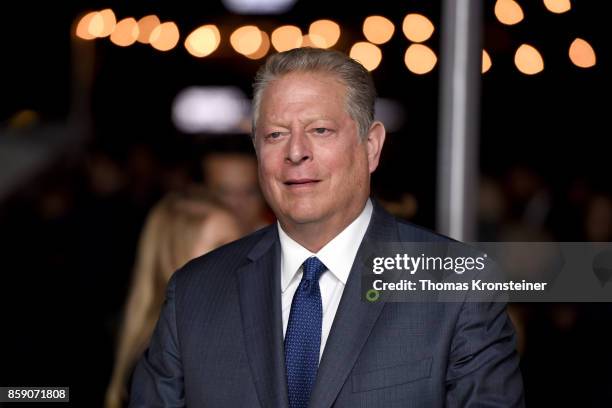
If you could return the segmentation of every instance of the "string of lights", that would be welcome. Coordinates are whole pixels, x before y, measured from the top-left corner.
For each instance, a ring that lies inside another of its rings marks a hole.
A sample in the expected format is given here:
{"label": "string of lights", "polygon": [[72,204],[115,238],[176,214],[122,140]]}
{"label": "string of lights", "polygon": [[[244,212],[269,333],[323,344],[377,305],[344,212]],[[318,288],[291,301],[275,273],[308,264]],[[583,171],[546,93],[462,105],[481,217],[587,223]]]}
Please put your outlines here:
{"label": "string of lights", "polygon": [[[212,57],[225,38],[236,53],[253,60],[264,58],[273,49],[279,52],[306,46],[325,48],[335,47],[342,33],[342,27],[337,23],[326,18],[312,22],[306,34],[295,25],[281,25],[267,33],[256,25],[243,25],[226,34],[221,26],[206,23],[192,31],[185,38],[183,44],[188,53],[197,58]],[[181,35],[177,23],[170,21],[163,22],[155,15],[147,15],[137,20],[130,16],[117,21],[115,14],[110,8],[99,11],[92,11],[80,17],[75,25],[75,36],[83,40],[108,39],[117,46],[126,47],[136,43],[148,44],[155,49],[164,52],[172,50],[178,45]],[[425,42],[432,37],[435,27],[431,20],[422,14],[410,13],[403,18],[402,33],[409,42],[404,55],[404,63],[411,73],[419,75],[430,73],[437,65],[437,54]],[[364,19],[362,31],[366,41],[356,41],[350,48],[349,55],[363,64],[368,70],[373,71],[380,65],[383,53],[380,46],[390,41],[396,33],[394,22],[383,16],[373,15]],[[514,54],[514,63],[519,72],[528,75],[538,74],[544,70],[544,57],[532,44],[524,43],[518,46]],[[568,47],[569,60],[577,67],[588,68],[596,65],[595,49],[585,39],[575,38]],[[515,25],[524,20],[524,13],[520,5],[514,0],[497,0],[494,6],[494,13],[500,23],[509,26]],[[570,0],[543,0],[545,7],[551,12],[557,14],[565,13],[571,9]],[[492,56],[483,48],[482,55],[482,74],[488,72],[492,66]]]}

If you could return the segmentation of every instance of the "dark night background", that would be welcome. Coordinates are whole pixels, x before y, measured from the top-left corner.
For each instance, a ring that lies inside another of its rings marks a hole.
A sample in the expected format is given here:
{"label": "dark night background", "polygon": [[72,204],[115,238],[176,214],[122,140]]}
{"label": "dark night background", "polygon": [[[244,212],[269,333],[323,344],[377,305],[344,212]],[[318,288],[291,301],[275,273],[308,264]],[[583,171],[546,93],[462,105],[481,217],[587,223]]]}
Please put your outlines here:
{"label": "dark night background", "polygon": [[[229,13],[219,1],[197,2],[158,1],[113,1],[14,3],[0,4],[0,139],[16,138],[33,146],[52,134],[75,134],[51,158],[0,197],[0,385],[70,386],[73,406],[100,406],[112,367],[114,339],[125,299],[137,240],[146,212],[159,197],[186,176],[199,182],[198,157],[224,143],[249,147],[246,135],[211,136],[182,134],[171,122],[171,102],[179,91],[190,85],[236,85],[249,95],[251,79],[263,60],[248,60],[232,50],[226,38],[239,25],[255,24],[268,33],[281,24],[296,24],[305,32],[312,21],[326,17],[339,23],[343,31],[336,49],[347,51],[354,42],[365,40],[360,26],[367,15],[380,14],[392,20],[397,29],[391,41],[380,46],[384,58],[373,74],[380,96],[401,102],[405,113],[403,127],[388,137],[381,166],[374,178],[375,193],[389,202],[409,194],[418,205],[407,219],[435,229],[439,62],[432,72],[421,76],[410,73],[404,64],[404,52],[409,43],[400,30],[406,13],[419,12],[430,18],[437,29],[426,44],[439,54],[440,2],[392,1],[347,3],[299,0],[289,12],[280,15],[242,16]],[[523,240],[585,241],[592,239],[586,228],[592,201],[602,198],[612,213],[609,157],[608,91],[605,78],[611,74],[607,31],[610,18],[604,2],[573,2],[571,11],[559,15],[548,12],[541,1],[520,1],[526,18],[516,26],[501,25],[493,14],[494,1],[485,1],[484,45],[494,63],[482,80],[480,166],[482,179],[503,199],[503,217],[480,219],[481,240],[504,239],[503,231],[521,229]],[[516,307],[526,333],[522,364],[528,406],[610,406],[612,371],[612,309],[608,304],[522,305]],[[155,14],[163,21],[176,21],[182,36],[172,51],[160,52],[143,43],[121,48],[102,38],[89,43],[94,56],[91,92],[78,93],[74,72],[86,62],[73,58],[73,48],[85,42],[71,37],[71,27],[83,13],[111,7],[118,19]],[[212,56],[197,60],[181,46],[187,33],[205,23],[216,23],[221,29],[222,43]],[[544,57],[545,71],[532,77],[520,73],[513,64],[514,50],[524,42],[535,46]],[[597,65],[586,70],[572,65],[566,52],[575,37],[586,39],[597,53]],[[93,189],[92,165],[103,159],[119,173],[120,187],[110,192]],[[547,196],[546,216],[538,224],[525,215],[533,198]],[[25,126],[14,125],[15,114],[26,109],[36,114]]]}

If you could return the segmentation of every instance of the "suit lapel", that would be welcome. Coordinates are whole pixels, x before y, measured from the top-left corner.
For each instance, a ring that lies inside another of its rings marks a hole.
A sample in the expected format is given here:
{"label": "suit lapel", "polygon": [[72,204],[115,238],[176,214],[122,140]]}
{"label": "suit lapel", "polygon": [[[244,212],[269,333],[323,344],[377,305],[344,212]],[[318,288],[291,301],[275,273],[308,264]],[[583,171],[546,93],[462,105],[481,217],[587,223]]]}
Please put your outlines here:
{"label": "suit lapel", "polygon": [[257,391],[261,407],[288,407],[283,348],[280,278],[280,246],[275,224],[265,234],[260,241],[249,254],[249,263],[238,270],[239,291],[242,322],[248,358],[253,378]]}
{"label": "suit lapel", "polygon": [[354,262],[336,314],[320,365],[315,386],[311,398],[310,407],[326,408],[332,405],[351,371],[366,341],[384,306],[383,302],[368,303],[362,300],[361,289],[361,281],[362,267],[365,263],[369,254],[368,248],[379,242],[389,242],[398,241],[398,235],[396,221],[375,203],[373,215],[367,231],[361,244]]}

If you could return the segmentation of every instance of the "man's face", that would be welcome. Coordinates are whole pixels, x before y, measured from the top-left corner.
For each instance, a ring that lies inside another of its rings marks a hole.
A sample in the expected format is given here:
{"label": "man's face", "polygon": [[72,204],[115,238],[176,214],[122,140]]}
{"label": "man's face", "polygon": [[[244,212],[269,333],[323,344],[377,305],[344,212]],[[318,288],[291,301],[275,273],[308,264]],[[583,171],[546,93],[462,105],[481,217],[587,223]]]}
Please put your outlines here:
{"label": "man's face", "polygon": [[264,195],[285,229],[297,228],[306,224],[343,228],[359,214],[369,194],[370,173],[377,167],[379,150],[373,154],[370,141],[360,142],[356,123],[345,110],[346,90],[344,84],[330,74],[316,73],[290,73],[272,82],[263,90],[256,133],[255,145],[258,156],[260,184]]}

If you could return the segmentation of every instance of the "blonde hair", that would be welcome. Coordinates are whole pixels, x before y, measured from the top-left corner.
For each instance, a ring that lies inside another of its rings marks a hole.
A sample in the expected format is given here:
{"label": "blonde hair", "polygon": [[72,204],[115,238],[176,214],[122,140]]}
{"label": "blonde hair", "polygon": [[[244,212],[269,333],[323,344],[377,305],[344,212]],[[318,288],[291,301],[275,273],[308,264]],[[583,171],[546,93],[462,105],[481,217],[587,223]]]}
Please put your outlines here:
{"label": "blonde hair", "polygon": [[212,213],[227,212],[208,195],[200,190],[191,190],[185,193],[171,193],[166,196],[150,211],[140,236],[136,261],[133,272],[132,282],[125,309],[122,326],[119,333],[116,357],[111,381],[107,391],[105,407],[110,408],[121,407],[127,396],[127,385],[130,374],[138,358],[146,348],[153,331],[163,303],[167,283],[172,274],[192,257],[193,242],[197,240],[207,219]]}

